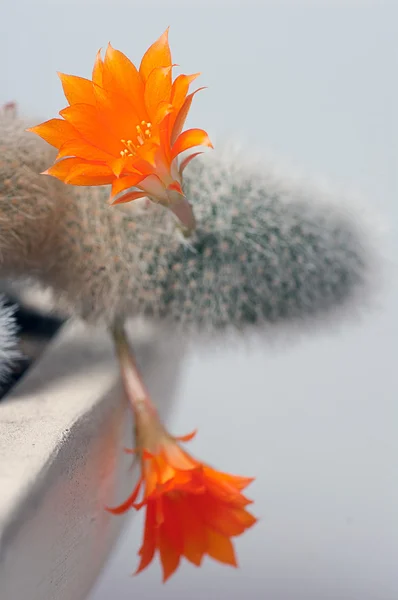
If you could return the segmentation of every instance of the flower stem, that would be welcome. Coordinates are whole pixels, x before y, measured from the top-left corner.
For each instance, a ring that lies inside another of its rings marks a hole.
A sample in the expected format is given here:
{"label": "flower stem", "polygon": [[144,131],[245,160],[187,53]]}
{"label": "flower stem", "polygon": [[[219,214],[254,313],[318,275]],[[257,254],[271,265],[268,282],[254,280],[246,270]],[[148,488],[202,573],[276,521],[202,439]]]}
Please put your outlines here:
{"label": "flower stem", "polygon": [[146,410],[150,409],[153,412],[157,412],[151,401],[149,393],[145,385],[142,377],[137,366],[134,354],[127,337],[123,323],[116,323],[111,329],[111,333],[113,338],[118,359],[124,388],[128,399],[134,412],[141,410],[145,407]]}
{"label": "flower stem", "polygon": [[192,206],[185,197],[184,199],[170,204],[169,208],[173,214],[177,217],[181,224],[181,229],[185,237],[189,237],[196,228],[196,221]]}

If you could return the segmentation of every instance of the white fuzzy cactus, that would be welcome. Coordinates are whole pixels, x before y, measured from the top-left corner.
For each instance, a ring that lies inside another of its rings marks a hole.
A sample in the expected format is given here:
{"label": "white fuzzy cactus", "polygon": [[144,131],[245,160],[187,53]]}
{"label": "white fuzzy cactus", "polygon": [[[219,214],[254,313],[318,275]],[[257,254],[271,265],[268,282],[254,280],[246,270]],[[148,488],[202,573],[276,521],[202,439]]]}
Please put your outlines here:
{"label": "white fuzzy cactus", "polygon": [[7,379],[16,360],[20,355],[18,348],[17,327],[14,316],[14,308],[5,304],[4,298],[0,295],[0,391],[2,386],[2,385]]}
{"label": "white fuzzy cactus", "polygon": [[108,188],[71,187],[39,174],[49,165],[51,149],[31,135],[22,133],[25,125],[16,119],[0,121],[0,233],[1,241],[0,274],[11,276],[33,276],[53,289],[58,304],[89,321],[111,323],[119,317],[143,316],[187,330],[218,332],[233,327],[240,331],[273,323],[306,319],[347,303],[363,294],[372,272],[373,259],[368,242],[368,235],[359,210],[354,216],[315,188],[297,185],[265,165],[259,168],[243,167],[240,160],[212,153],[191,163],[184,173],[184,190],[195,211],[197,228],[189,239],[184,238],[169,211],[151,203],[133,209],[128,216],[118,208],[107,205]]}

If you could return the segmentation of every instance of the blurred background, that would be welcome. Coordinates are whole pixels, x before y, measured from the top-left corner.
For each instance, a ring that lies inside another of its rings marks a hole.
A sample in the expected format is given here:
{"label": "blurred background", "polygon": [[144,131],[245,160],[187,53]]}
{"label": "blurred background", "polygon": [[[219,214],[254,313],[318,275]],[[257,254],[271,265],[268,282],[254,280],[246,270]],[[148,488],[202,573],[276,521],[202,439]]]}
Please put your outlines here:
{"label": "blurred background", "polygon": [[88,600],[174,598],[305,600],[395,600],[398,596],[398,422],[396,368],[398,353],[397,203],[398,189],[398,6],[396,2],[325,1],[235,2],[80,0],[17,0],[0,4],[0,104],[16,100],[22,113],[35,121],[53,118],[65,104],[57,71],[89,77],[97,50],[110,42],[137,63],[148,46],[170,25],[170,41],[173,57],[184,73],[203,72],[199,84],[209,86],[195,100],[187,125],[206,128],[215,143],[230,139],[239,142],[251,152],[271,152],[309,173],[362,194],[366,204],[390,226],[383,248],[388,272],[384,290],[373,307],[332,330],[326,327],[282,344],[261,343],[213,349],[198,345],[188,354],[169,426],[177,435],[198,428],[199,434],[189,450],[223,470],[257,477],[249,492],[259,524],[235,542],[241,568],[235,571],[206,559],[201,570],[184,563],[174,577],[163,587],[158,564],[133,579],[141,536],[143,514],[132,518]]}

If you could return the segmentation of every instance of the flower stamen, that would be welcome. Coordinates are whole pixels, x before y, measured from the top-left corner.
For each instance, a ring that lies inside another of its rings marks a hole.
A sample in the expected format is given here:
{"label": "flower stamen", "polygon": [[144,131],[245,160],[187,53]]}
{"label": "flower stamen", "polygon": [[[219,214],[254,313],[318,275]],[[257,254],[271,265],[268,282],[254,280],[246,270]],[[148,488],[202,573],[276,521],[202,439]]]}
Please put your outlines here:
{"label": "flower stamen", "polygon": [[140,125],[136,125],[136,139],[138,143],[134,143],[131,139],[127,140],[123,139],[120,140],[125,147],[120,153],[121,157],[131,157],[136,156],[138,147],[144,145],[145,141],[152,137],[151,130],[152,124],[143,120]]}

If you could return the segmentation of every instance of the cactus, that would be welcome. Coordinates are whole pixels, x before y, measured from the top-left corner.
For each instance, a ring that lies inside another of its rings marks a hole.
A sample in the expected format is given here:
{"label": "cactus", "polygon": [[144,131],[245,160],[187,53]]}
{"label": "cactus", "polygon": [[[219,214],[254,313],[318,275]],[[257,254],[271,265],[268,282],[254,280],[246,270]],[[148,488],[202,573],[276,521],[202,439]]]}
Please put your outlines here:
{"label": "cactus", "polygon": [[39,175],[47,161],[53,159],[54,151],[48,145],[24,132],[25,124],[9,115],[9,111],[0,111],[0,273],[2,278],[40,274],[45,269],[51,253],[52,234],[56,229],[56,223],[64,209],[63,200],[66,191],[54,180]]}
{"label": "cactus", "polygon": [[213,153],[190,164],[184,175],[185,194],[193,205],[199,227],[188,240],[180,232],[171,213],[162,207],[137,201],[127,215],[118,208],[107,206],[108,189],[65,186],[60,182],[38,174],[49,164],[49,148],[28,134],[21,134],[24,125],[15,120],[0,124],[1,154],[0,181],[0,233],[2,252],[0,269],[2,274],[33,276],[54,290],[57,304],[89,321],[111,323],[116,317],[143,316],[189,330],[216,332],[232,327],[239,330],[318,315],[358,297],[358,291],[364,291],[372,271],[372,256],[358,211],[354,218],[311,187],[299,186],[274,173],[272,167],[246,169],[239,160]]}
{"label": "cactus", "polygon": [[0,295],[0,391],[10,372],[17,358],[19,358],[20,354],[18,350],[17,328],[14,316],[14,308],[5,304],[4,298]]}

